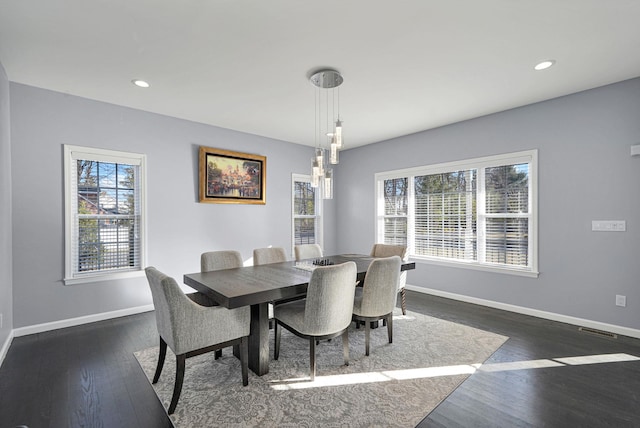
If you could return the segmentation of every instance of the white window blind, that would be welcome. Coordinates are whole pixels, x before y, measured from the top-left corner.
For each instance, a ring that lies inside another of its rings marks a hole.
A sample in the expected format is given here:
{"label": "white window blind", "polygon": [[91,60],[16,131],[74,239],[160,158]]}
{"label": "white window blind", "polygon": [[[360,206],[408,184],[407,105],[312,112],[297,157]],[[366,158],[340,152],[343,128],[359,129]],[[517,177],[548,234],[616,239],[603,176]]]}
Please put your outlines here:
{"label": "white window blind", "polygon": [[464,260],[477,260],[476,212],[476,170],[462,170],[428,175],[416,176],[414,180],[415,192],[415,255],[450,258]]}
{"label": "white window blind", "polygon": [[537,197],[536,186],[537,150],[387,172],[376,174],[378,194],[377,216],[378,222],[376,242],[406,245],[412,258],[469,266],[537,274],[537,228],[536,213]]}
{"label": "white window blind", "polygon": [[485,169],[485,209],[481,217],[484,222],[485,236],[485,262],[526,268],[529,264],[529,226],[531,214],[529,204],[529,163],[497,166]]}
{"label": "white window blind", "polygon": [[384,244],[407,246],[408,206],[408,178],[395,178],[384,181]]}
{"label": "white window blind", "polygon": [[65,146],[66,220],[66,262],[65,283],[87,282],[140,273],[144,266],[144,155],[73,146]]}

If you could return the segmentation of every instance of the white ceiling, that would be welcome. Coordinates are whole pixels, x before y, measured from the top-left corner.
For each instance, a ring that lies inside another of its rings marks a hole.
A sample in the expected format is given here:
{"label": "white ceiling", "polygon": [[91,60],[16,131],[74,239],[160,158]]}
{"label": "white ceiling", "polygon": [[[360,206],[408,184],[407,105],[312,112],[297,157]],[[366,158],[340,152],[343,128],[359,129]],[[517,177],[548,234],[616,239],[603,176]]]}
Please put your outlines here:
{"label": "white ceiling", "polygon": [[[325,0],[321,2],[289,0],[0,0],[0,57],[10,81],[301,144],[314,145],[314,87],[307,81],[310,71],[329,66],[340,71],[345,80],[340,89],[340,106],[347,148],[384,140],[640,76],[640,0]],[[557,65],[541,73],[532,70],[537,61],[555,59]],[[148,80],[152,86],[141,90],[130,83],[135,78]]]}

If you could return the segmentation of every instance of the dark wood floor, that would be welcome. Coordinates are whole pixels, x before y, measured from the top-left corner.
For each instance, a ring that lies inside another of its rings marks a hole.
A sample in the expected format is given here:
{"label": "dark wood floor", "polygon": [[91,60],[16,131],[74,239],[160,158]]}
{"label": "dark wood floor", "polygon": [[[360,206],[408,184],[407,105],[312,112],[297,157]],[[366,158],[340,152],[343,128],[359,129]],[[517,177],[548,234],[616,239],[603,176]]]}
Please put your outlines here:
{"label": "dark wood floor", "polygon": [[[477,372],[470,377],[420,423],[418,427],[475,427],[640,427],[640,361],[609,363],[487,372]],[[582,332],[575,326],[440,298],[412,294],[407,309],[504,335],[510,339],[484,364],[551,360],[556,358],[624,353],[640,358],[640,340],[627,337],[608,338]]]}
{"label": "dark wood floor", "polygon": [[30,428],[51,427],[123,428],[134,427],[173,427],[171,423],[135,358],[132,352],[156,345],[157,337],[154,312],[141,314],[17,338],[14,339],[0,371],[0,428],[10,428],[20,425],[26,425]]}
{"label": "dark wood floor", "polygon": [[[15,338],[0,371],[0,428],[12,428],[21,424],[31,427],[171,427],[171,423],[133,356],[132,352],[156,345],[155,319],[152,312],[67,329]],[[486,372],[477,372],[470,377],[418,425],[425,427],[640,427],[640,361],[608,363]],[[486,363],[517,362],[603,354],[624,353],[640,357],[640,340],[623,337],[613,339],[580,332],[573,326],[431,296],[408,292],[408,309],[508,336],[509,340]]]}

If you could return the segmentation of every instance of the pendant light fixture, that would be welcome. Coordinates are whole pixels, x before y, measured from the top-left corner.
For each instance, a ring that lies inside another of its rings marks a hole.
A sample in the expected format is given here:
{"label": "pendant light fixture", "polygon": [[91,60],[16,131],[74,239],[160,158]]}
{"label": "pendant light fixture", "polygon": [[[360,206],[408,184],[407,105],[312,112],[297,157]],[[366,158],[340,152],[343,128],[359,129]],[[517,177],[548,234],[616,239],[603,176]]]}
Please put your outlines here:
{"label": "pendant light fixture", "polygon": [[[323,199],[333,199],[333,170],[328,166],[338,164],[339,160],[338,151],[343,148],[342,122],[340,118],[339,107],[339,87],[343,82],[343,78],[338,71],[331,69],[324,69],[313,73],[310,77],[310,82],[316,87],[315,106],[315,155],[312,159],[312,175],[311,186],[320,188]],[[326,153],[325,146],[328,146],[328,156]]]}

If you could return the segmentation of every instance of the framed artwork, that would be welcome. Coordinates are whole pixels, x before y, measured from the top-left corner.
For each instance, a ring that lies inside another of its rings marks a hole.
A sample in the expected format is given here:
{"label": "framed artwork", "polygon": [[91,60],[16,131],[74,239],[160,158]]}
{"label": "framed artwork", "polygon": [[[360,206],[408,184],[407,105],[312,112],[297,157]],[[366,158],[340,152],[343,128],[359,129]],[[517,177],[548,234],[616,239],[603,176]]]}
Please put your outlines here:
{"label": "framed artwork", "polygon": [[266,157],[262,156],[201,146],[199,150],[199,181],[200,185],[199,198],[200,202],[211,203],[266,204]]}

